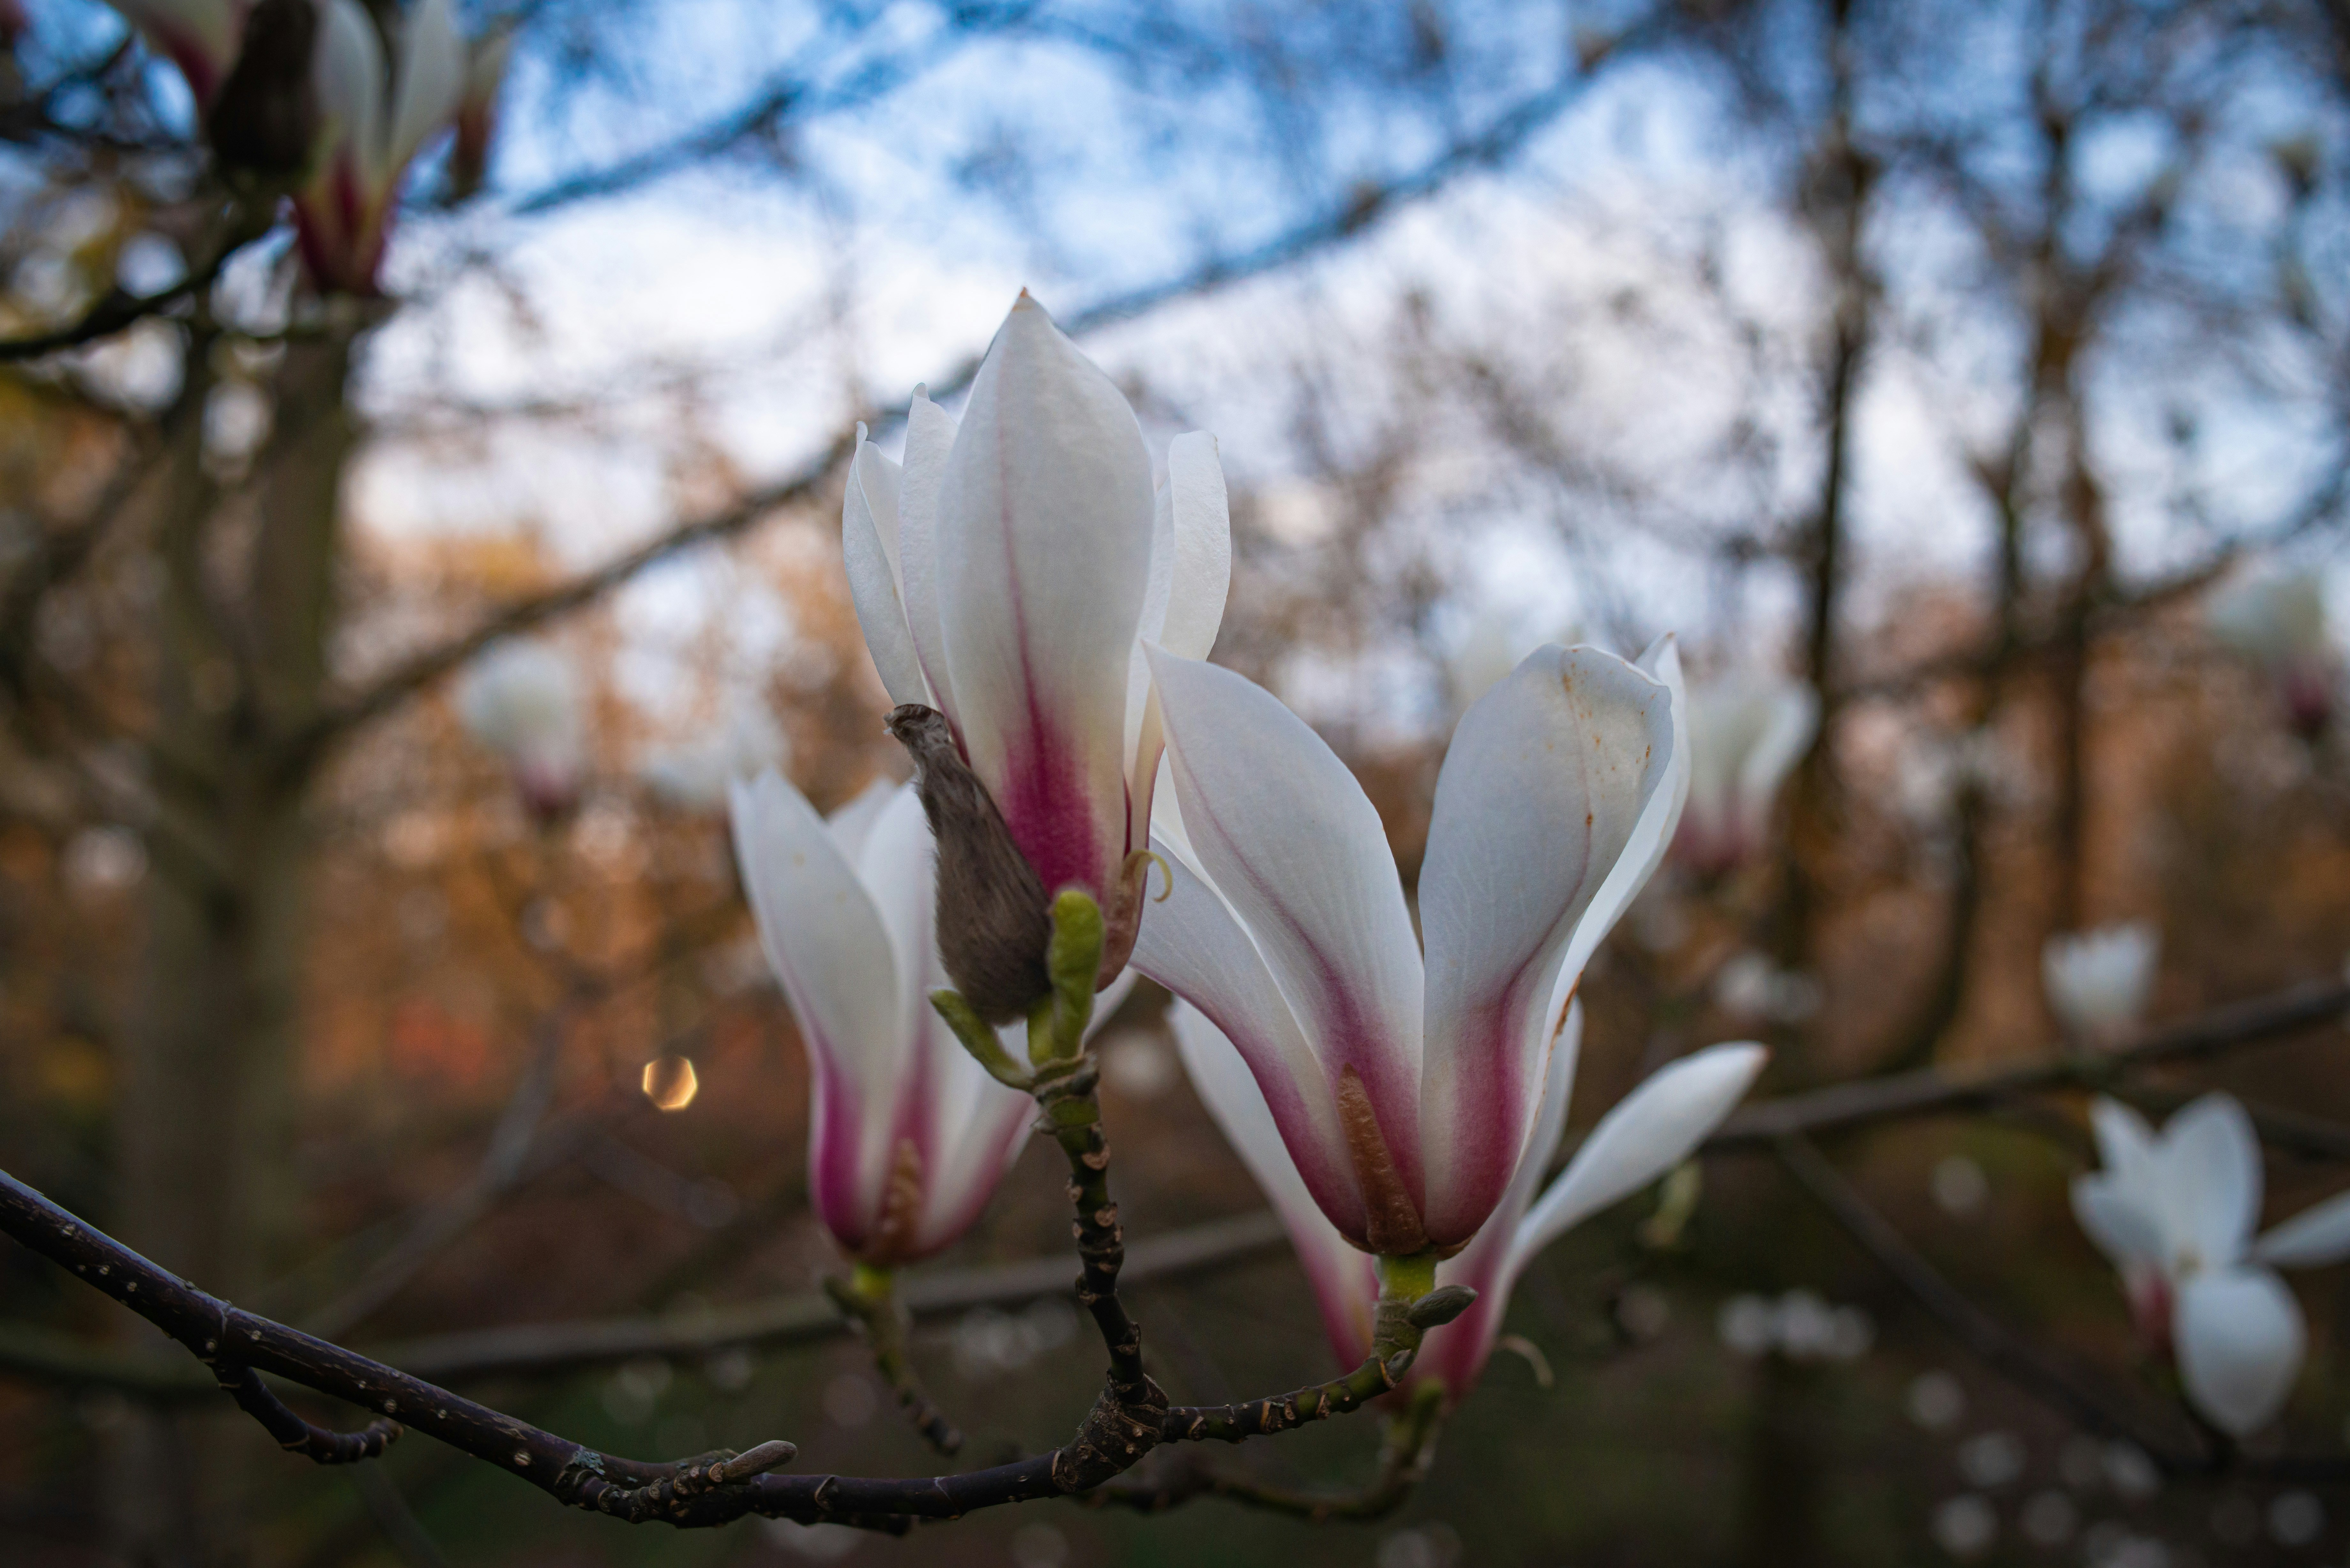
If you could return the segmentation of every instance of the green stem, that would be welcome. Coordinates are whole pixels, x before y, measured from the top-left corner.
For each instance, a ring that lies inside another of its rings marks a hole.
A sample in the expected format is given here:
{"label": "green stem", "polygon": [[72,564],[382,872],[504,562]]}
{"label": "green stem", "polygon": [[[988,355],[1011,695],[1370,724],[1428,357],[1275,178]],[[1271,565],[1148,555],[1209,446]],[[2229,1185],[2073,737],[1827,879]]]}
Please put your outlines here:
{"label": "green stem", "polygon": [[858,1261],[847,1281],[828,1276],[822,1283],[827,1293],[866,1338],[876,1367],[893,1392],[907,1418],[935,1450],[952,1455],[962,1446],[962,1437],[927,1394],[912,1366],[906,1342],[907,1318],[894,1294],[894,1275],[891,1270]]}

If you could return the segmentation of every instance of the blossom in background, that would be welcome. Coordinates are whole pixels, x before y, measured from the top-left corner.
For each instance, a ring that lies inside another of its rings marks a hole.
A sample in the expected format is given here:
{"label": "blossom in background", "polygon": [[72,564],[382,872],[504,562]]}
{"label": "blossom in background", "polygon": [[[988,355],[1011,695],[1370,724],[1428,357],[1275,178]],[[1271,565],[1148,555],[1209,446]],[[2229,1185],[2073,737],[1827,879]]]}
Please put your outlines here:
{"label": "blossom in background", "polygon": [[1356,1248],[1396,1258],[1466,1244],[1503,1200],[1543,1104],[1546,1057],[1584,963],[1660,860],[1685,789],[1677,655],[1665,639],[1637,666],[1595,649],[1539,649],[1461,717],[1440,775],[1419,888],[1425,960],[1379,817],[1354,776],[1315,732],[1270,694],[1236,673],[1153,649],[1150,666],[1165,719],[1173,800],[1153,836],[1171,886],[1144,923],[1134,966],[1205,1014],[1244,1058],[1291,1158],[1326,1220]]}
{"label": "blossom in background", "polygon": [[2273,685],[2289,723],[2299,733],[2313,737],[2326,727],[2334,706],[2341,661],[2330,637],[2321,575],[2312,570],[2272,570],[2250,572],[2214,594],[2207,605],[2206,620],[2210,631],[2223,644],[2259,668]]}
{"label": "blossom in background", "polygon": [[[1660,1069],[1601,1119],[1559,1178],[1544,1189],[1541,1183],[1564,1131],[1582,1028],[1580,1007],[1571,1007],[1552,1051],[1537,1120],[1514,1163],[1503,1198],[1467,1247],[1438,1267],[1438,1285],[1466,1285],[1479,1295],[1464,1315],[1430,1332],[1406,1377],[1406,1387],[1434,1378],[1456,1402],[1472,1388],[1493,1346],[1514,1282],[1529,1260],[1581,1220],[1647,1185],[1686,1159],[1743,1096],[1766,1059],[1762,1046],[1749,1043],[1715,1045]],[[1376,1264],[1330,1221],[1293,1161],[1255,1075],[1227,1036],[1197,1010],[1180,1002],[1170,1015],[1190,1075],[1202,1100],[1279,1212],[1316,1293],[1326,1334],[1340,1366],[1353,1368],[1369,1354],[1378,1284]]]}
{"label": "blossom in background", "polygon": [[1141,643],[1204,659],[1222,621],[1232,561],[1226,492],[1212,438],[1200,432],[1176,437],[1154,496],[1149,453],[1125,398],[1024,292],[986,353],[960,425],[918,389],[910,411],[903,466],[861,441],[844,500],[843,553],[865,641],[891,699],[944,714],[955,751],[985,791],[1046,897],[1075,887],[1102,905],[1113,933],[1104,977],[1121,968],[1137,911],[1161,737]]}
{"label": "blossom in background", "polygon": [[2053,934],[2043,946],[2043,979],[2047,1001],[2068,1036],[2096,1044],[2111,1044],[2125,1036],[2141,1022],[2150,999],[2160,944],[2160,929],[2149,920],[2111,923],[2082,932]]}
{"label": "blossom in background", "polygon": [[1479,615],[1468,630],[1450,649],[1444,661],[1447,684],[1455,711],[1464,710],[1513,670],[1527,655],[1546,642],[1568,646],[1581,640],[1578,628],[1564,625],[1555,636],[1537,639],[1513,635],[1501,618],[1490,614]]}
{"label": "blossom in background", "polygon": [[[880,1269],[928,1257],[955,1240],[977,1217],[1017,1149],[1035,1108],[1028,1096],[997,1083],[962,1049],[927,1002],[944,980],[931,931],[935,875],[931,836],[911,785],[875,784],[827,819],[771,770],[730,788],[735,854],[767,959],[797,1019],[813,1073],[810,1186],[816,1211],[848,1257]],[[1097,1020],[1114,1012],[1122,989],[1097,1006]]]}
{"label": "blossom in background", "polygon": [[420,0],[380,23],[359,0],[119,0],[119,8],[181,71],[223,159],[276,172],[303,174],[294,201],[299,248],[313,281],[325,289],[375,296],[394,204],[410,165],[423,146],[446,130],[458,130],[452,182],[478,182],[510,37],[501,33],[471,50],[457,31],[453,0]]}
{"label": "blossom in background", "polygon": [[1773,803],[1783,782],[1808,747],[1817,726],[1817,696],[1805,685],[1782,678],[1739,673],[1690,690],[1689,698],[1690,782],[1688,805],[1671,849],[1676,860],[1701,877],[1721,876],[1747,862],[1765,846]]}
{"label": "blossom in background", "polygon": [[526,805],[543,819],[560,815],[576,804],[584,766],[584,701],[576,670],[552,645],[536,639],[515,639],[495,645],[471,666],[458,686],[456,701],[460,720],[474,739],[506,761]]}
{"label": "blossom in background", "polygon": [[2350,1257],[2350,1193],[2339,1194],[2255,1240],[2264,1179],[2258,1139],[2242,1106],[2226,1094],[2210,1094],[2178,1111],[2158,1136],[2136,1111],[2106,1096],[2095,1100],[2091,1117],[2104,1168],[2074,1180],[2074,1210],[2085,1231],[2119,1270],[2133,1315],[2150,1345],[2173,1351],[2186,1394],[2203,1416],[2241,1437],[2268,1424],[2281,1407],[2301,1366],[2306,1339],[2301,1310],[2273,1269],[2324,1265]]}
{"label": "blossom in background", "polygon": [[731,785],[753,778],[770,768],[782,769],[791,753],[788,740],[764,702],[740,695],[729,703],[718,722],[684,741],[648,750],[637,767],[639,779],[660,801],[676,809],[690,812],[710,811],[726,804]]}

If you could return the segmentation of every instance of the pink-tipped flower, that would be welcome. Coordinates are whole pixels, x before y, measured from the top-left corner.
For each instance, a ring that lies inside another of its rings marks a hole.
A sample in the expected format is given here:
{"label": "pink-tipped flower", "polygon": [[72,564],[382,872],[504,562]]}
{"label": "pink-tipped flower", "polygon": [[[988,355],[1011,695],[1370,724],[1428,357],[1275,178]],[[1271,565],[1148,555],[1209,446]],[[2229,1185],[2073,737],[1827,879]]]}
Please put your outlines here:
{"label": "pink-tipped flower", "polygon": [[[1406,1377],[1406,1388],[1433,1378],[1455,1403],[1473,1387],[1495,1343],[1513,1286],[1528,1262],[1581,1220],[1651,1182],[1685,1160],[1744,1095],[1767,1058],[1762,1047],[1747,1042],[1703,1049],[1655,1073],[1602,1118],[1561,1176],[1544,1189],[1542,1183],[1565,1127],[1581,1033],[1580,1006],[1571,1008],[1550,1056],[1540,1112],[1500,1204],[1466,1248],[1438,1267],[1437,1283],[1473,1288],[1478,1298],[1462,1317],[1430,1332]],[[1341,1366],[1357,1366],[1369,1353],[1378,1284],[1376,1265],[1329,1222],[1292,1161],[1255,1078],[1230,1040],[1198,1011],[1179,1003],[1170,1017],[1192,1084],[1279,1213],[1313,1284],[1332,1350]]]}
{"label": "pink-tipped flower", "polygon": [[585,703],[575,668],[554,646],[535,639],[518,639],[501,642],[480,658],[466,672],[457,690],[458,717],[475,740],[507,762],[526,806],[544,821],[561,816],[576,805],[585,767]]}
{"label": "pink-tipped flower", "polygon": [[321,0],[315,86],[323,125],[311,171],[295,202],[299,247],[312,277],[322,287],[361,296],[377,295],[392,212],[409,166],[425,142],[453,124],[466,92],[467,52],[455,26],[452,0],[423,0],[402,14],[387,56],[386,39],[360,0]]}
{"label": "pink-tipped flower", "polygon": [[1127,871],[1129,855],[1146,848],[1161,736],[1140,641],[1204,658],[1220,626],[1230,575],[1230,539],[1224,483],[1211,436],[1180,435],[1170,447],[1167,477],[1154,495],[1150,458],[1126,399],[1024,293],[986,352],[960,425],[918,390],[910,411],[903,466],[861,441],[844,501],[843,549],[858,615],[879,673],[894,701],[936,709],[1047,897],[1072,887],[1089,894],[1110,916],[1111,949],[1105,977],[1121,968],[1139,882]]}
{"label": "pink-tipped flower", "polygon": [[2260,1144],[2248,1115],[2230,1096],[2206,1095],[2175,1115],[2158,1135],[2131,1108],[2102,1096],[2092,1106],[2092,1121],[2104,1168],[2074,1179],[2072,1192],[2074,1212],[2085,1231],[2119,1271],[2134,1318],[2150,1346],[2174,1354],[2186,1396],[2205,1417],[2239,1438],[2267,1425],[2282,1407],[2303,1365],[2306,1336],[2301,1308],[2275,1269],[2322,1266],[2350,1258],[2350,1192],[2324,1201],[2255,1240],[2264,1189]]}
{"label": "pink-tipped flower", "polygon": [[210,109],[214,96],[233,70],[239,53],[245,19],[254,6],[254,0],[112,0],[114,7],[137,27],[152,48],[172,60],[188,84],[200,115]]}
{"label": "pink-tipped flower", "polygon": [[[813,1073],[810,1187],[817,1215],[848,1257],[879,1268],[916,1261],[948,1246],[974,1221],[1015,1154],[1035,1106],[1027,1096],[995,1083],[956,1041],[927,1000],[945,981],[931,936],[934,868],[931,838],[912,787],[876,784],[827,819],[772,770],[731,789],[734,849],[765,953],[797,1020]],[[1115,995],[1097,1009],[1097,1020],[1115,1010]]]}
{"label": "pink-tipped flower", "polygon": [[1462,715],[1440,776],[1419,891],[1424,956],[1378,813],[1331,749],[1273,696],[1232,672],[1153,649],[1150,665],[1165,720],[1174,802],[1154,835],[1172,887],[1144,921],[1134,966],[1205,1013],[1245,1058],[1304,1182],[1330,1222],[1354,1246],[1379,1255],[1451,1254],[1468,1243],[1503,1199],[1537,1118],[1552,1041],[1587,958],[1655,868],[1678,817],[1684,784],[1678,658],[1665,639],[1638,666],[1591,648],[1538,649]]}
{"label": "pink-tipped flower", "polygon": [[2342,673],[2341,658],[2330,634],[2322,578],[2314,570],[2286,571],[2272,569],[2252,571],[2214,594],[2207,607],[2207,625],[2223,644],[2257,667],[2271,682],[2289,726],[2306,738],[2322,734],[2334,711]]}
{"label": "pink-tipped flower", "polygon": [[1720,877],[1749,862],[1768,844],[1772,810],[1781,786],[1811,742],[1817,725],[1817,699],[1808,687],[1784,679],[1741,674],[1693,688],[1690,694],[1690,783],[1688,804],[1672,850],[1675,860],[1700,877]]}

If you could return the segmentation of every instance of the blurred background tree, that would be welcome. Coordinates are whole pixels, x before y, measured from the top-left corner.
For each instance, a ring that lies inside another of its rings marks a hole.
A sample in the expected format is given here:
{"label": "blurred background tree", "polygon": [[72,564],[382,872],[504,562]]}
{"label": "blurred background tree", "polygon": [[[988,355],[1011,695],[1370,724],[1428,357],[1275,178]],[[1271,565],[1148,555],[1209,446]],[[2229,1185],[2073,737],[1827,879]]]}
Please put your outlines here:
{"label": "blurred background tree", "polygon": [[[1676,629],[1699,675],[1786,675],[1816,717],[1755,842],[1654,890],[1590,974],[1592,1116],[1659,1059],[1742,1033],[1774,1044],[1773,1090],[2051,1050],[2046,939],[2131,917],[2158,929],[2157,1019],[2339,972],[2350,932],[2350,826],[2334,646],[2350,371],[2345,212],[2350,16],[2328,4],[1959,4],[671,5],[574,0],[464,7],[447,99],[421,140],[218,68],[77,0],[0,1],[0,1164],[216,1292],[322,1333],[447,1357],[567,1432],[667,1453],[775,1426],[821,1468],[913,1469],[852,1350],[788,1344],[653,1355],[654,1331],[806,1291],[828,1257],[803,1210],[804,1071],[733,885],[714,779],[772,760],[826,806],[899,766],[838,565],[839,467],[856,420],[887,431],[915,381],[947,399],[1023,285],[1127,386],[1152,438],[1212,430],[1235,487],[1235,594],[1217,656],[1271,685],[1358,767],[1411,870],[1451,716],[1519,652],[1563,633],[1629,650]],[[571,1517],[422,1450],[340,1478],[296,1468],[140,1351],[153,1336],[13,1250],[1,1261],[0,1531],[29,1563],[775,1561],[846,1552],[1032,1564],[1119,1560],[1888,1562],[1950,1553],[2339,1556],[2343,1497],[2231,1482],[2144,1494],[2137,1471],[1969,1365],[1760,1159],[1715,1159],[1695,1214],[1648,1199],[1554,1254],[1520,1293],[1518,1336],[1400,1521],[1317,1534],[1209,1502],[1159,1521],[1051,1508],[892,1545],[776,1525],[670,1541]],[[1839,1141],[1841,1168],[1998,1313],[2128,1378],[2126,1320],[2063,1201],[2086,1144],[2063,1099]],[[1201,1399],[1296,1381],[1323,1359],[1305,1291],[1262,1227],[1139,1298],[1172,1377]],[[1138,1240],[1257,1203],[1188,1094],[1145,994],[1106,1046],[1126,1207]],[[1046,1442],[1085,1401],[1092,1358],[1055,1296],[941,1316],[916,1345],[986,1443]],[[2334,1033],[2133,1090],[2158,1109],[2218,1080],[2256,1105],[2296,1205],[2350,1147]],[[464,732],[454,677],[497,641],[543,637],[578,682],[565,787],[534,788]],[[1026,1165],[950,1269],[1052,1253],[1063,1226],[1055,1180]],[[2345,1401],[2331,1281],[2316,1277],[2296,1446],[2337,1451]],[[551,1345],[532,1370],[428,1334],[620,1317],[652,1337]],[[376,0],[366,8],[388,106],[435,8]],[[123,6],[247,44],[301,6]],[[1258,1461],[1315,1478],[1362,1468],[1364,1435],[1315,1431]],[[318,158],[354,158],[391,238],[318,198]],[[1859,1314],[1825,1355],[1796,1289]]]}

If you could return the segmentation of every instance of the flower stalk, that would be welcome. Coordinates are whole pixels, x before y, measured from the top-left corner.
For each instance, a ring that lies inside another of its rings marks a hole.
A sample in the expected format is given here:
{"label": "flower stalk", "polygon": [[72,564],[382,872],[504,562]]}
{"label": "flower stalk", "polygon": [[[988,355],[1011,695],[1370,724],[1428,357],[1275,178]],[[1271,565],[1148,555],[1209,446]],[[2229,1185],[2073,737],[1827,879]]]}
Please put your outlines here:
{"label": "flower stalk", "polygon": [[827,1296],[867,1342],[876,1368],[890,1388],[907,1419],[936,1451],[948,1456],[961,1449],[962,1436],[929,1396],[913,1367],[907,1345],[908,1314],[896,1297],[894,1270],[858,1262],[846,1279],[829,1275],[821,1282]]}

